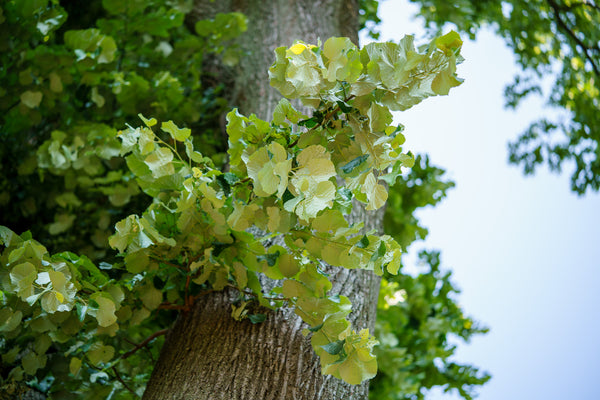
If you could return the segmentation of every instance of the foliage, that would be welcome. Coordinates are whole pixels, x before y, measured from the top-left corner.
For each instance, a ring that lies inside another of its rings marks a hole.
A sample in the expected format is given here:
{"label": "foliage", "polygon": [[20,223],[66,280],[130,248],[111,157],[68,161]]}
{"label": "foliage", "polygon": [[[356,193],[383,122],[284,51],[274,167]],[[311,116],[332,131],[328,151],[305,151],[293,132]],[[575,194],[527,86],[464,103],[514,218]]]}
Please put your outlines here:
{"label": "foliage", "polygon": [[218,88],[202,87],[202,62],[205,54],[223,53],[230,62],[235,62],[236,48],[223,49],[232,37],[245,29],[245,19],[239,14],[218,15],[215,21],[204,21],[196,26],[197,34],[182,23],[191,6],[190,1],[111,1],[79,3],[39,0],[5,1],[0,10],[0,112],[0,156],[2,160],[0,178],[0,204],[4,223],[16,229],[30,225],[33,234],[53,251],[74,251],[99,260],[107,255],[108,239],[115,222],[132,211],[145,207],[149,201],[140,191],[119,155],[117,129],[135,121],[139,112],[170,118],[207,134],[195,136],[195,144],[204,148],[218,164],[224,162],[226,144],[215,121],[226,103],[217,97]]}
{"label": "foliage", "polygon": [[444,181],[442,178],[445,171],[438,167],[431,165],[428,155],[418,155],[410,172],[397,181],[389,190],[390,194],[384,220],[384,231],[392,236],[401,245],[403,249],[407,249],[409,245],[418,240],[424,240],[428,233],[427,229],[420,225],[415,213],[419,209],[430,205],[433,206],[440,202],[446,195],[447,191],[455,186],[453,181]]}
{"label": "foliage", "polygon": [[[415,399],[426,399],[426,390],[436,386],[443,387],[445,391],[454,391],[466,400],[470,400],[474,395],[475,388],[490,380],[490,376],[469,365],[463,365],[451,361],[456,346],[449,344],[460,340],[468,341],[473,335],[485,333],[487,329],[479,327],[472,319],[464,316],[455,299],[456,290],[451,282],[451,272],[441,272],[439,253],[421,251],[419,259],[425,270],[415,276],[404,272],[397,275],[384,274],[379,295],[375,334],[381,344],[374,349],[379,365],[379,373],[370,383],[369,398],[378,400]],[[390,189],[384,222],[384,232],[390,234],[405,250],[417,240],[426,238],[427,229],[421,226],[415,214],[418,209],[441,201],[454,183],[443,179],[444,170],[431,165],[428,157],[419,155],[409,173],[400,177]]]}
{"label": "foliage", "polygon": [[[414,48],[410,35],[396,43],[373,43],[359,51],[347,38],[330,38],[322,47],[301,43],[276,50],[277,60],[270,70],[271,83],[288,98],[298,98],[315,111],[311,117],[303,115],[283,99],[269,122],[233,111],[228,114],[230,172],[222,172],[211,159],[195,150],[191,130],[173,123],[142,118],[145,126],[118,131],[118,148],[139,189],[154,199],[142,215],[131,215],[118,222],[109,242],[123,257],[115,262],[95,265],[85,257],[66,252],[52,255],[27,232],[20,236],[2,227],[2,267],[0,279],[3,294],[2,345],[11,350],[2,362],[11,368],[10,377],[35,382],[62,382],[49,388],[55,398],[69,398],[68,392],[91,398],[111,393],[118,398],[130,398],[124,387],[139,393],[152,359],[136,352],[164,332],[174,310],[188,310],[205,293],[230,287],[239,290],[239,300],[232,306],[232,317],[259,322],[266,317],[260,311],[290,304],[308,325],[314,350],[320,357],[323,372],[355,384],[374,376],[378,365],[371,348],[377,343],[367,330],[353,331],[346,317],[352,308],[347,298],[329,292],[331,286],[322,264],[397,274],[400,264],[400,245],[389,236],[362,231],[362,223],[349,226],[344,217],[351,211],[353,198],[366,204],[367,209],[377,209],[385,203],[388,193],[382,181],[394,185],[404,166],[412,166],[412,156],[402,153],[403,136],[391,122],[391,110],[406,109],[432,95],[445,94],[460,82],[454,75],[462,41],[453,32],[436,39],[420,53]],[[258,275],[282,282],[269,292],[263,294]],[[282,237],[286,246],[269,245],[273,237]]]}
{"label": "foliage", "polygon": [[546,101],[553,109],[554,118],[542,117],[531,124],[518,140],[509,145],[511,163],[522,164],[525,173],[533,173],[536,167],[544,162],[548,164],[551,170],[560,171],[565,161],[570,160],[576,165],[571,180],[571,189],[581,195],[588,189],[600,190],[600,115],[597,111],[600,107],[600,7],[594,1],[560,0],[510,1],[490,0],[486,1],[460,0],[449,2],[437,0],[410,0],[421,5],[420,14],[430,26],[440,29],[449,22],[472,37],[483,25],[490,24],[507,42],[514,52],[523,70],[505,90],[506,105],[513,108],[531,94],[543,94],[544,82],[553,77],[553,83]]}
{"label": "foliage", "polygon": [[388,400],[421,399],[425,398],[425,390],[437,386],[444,387],[444,391],[456,390],[465,400],[471,400],[473,396],[473,388],[489,380],[490,376],[471,366],[458,364],[449,360],[455,348],[448,340],[454,337],[467,341],[474,335],[487,332],[487,329],[480,327],[471,318],[465,317],[453,298],[458,292],[450,281],[451,272],[441,273],[439,252],[420,252],[420,259],[426,270],[415,277],[405,274],[390,276],[383,280],[379,299],[376,332],[381,344],[375,349],[380,366],[380,372],[370,383],[370,398]]}
{"label": "foliage", "polygon": [[359,0],[359,29],[361,30],[366,29],[369,36],[375,40],[379,39],[380,34],[376,28],[381,22],[381,20],[378,15],[379,0]]}

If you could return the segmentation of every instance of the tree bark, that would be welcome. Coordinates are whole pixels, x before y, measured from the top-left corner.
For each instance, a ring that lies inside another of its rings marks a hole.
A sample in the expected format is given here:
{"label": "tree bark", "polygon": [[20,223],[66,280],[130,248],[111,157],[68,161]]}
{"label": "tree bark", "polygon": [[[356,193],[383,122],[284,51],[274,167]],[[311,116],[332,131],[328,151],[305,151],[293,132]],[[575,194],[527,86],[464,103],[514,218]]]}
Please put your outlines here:
{"label": "tree bark", "polygon": [[[231,303],[236,294],[231,290],[204,296],[188,314],[181,314],[168,335],[144,395],[143,400],[168,399],[221,399],[225,400],[246,399],[298,399],[355,400],[368,398],[368,382],[353,387],[335,378],[321,375],[319,361],[312,350],[309,338],[302,335],[305,324],[289,308],[269,313],[265,322],[255,325],[248,321],[238,322],[231,318]],[[232,104],[246,114],[254,113],[263,118],[270,119],[272,111],[281,97],[269,84],[267,71],[274,59],[273,50],[279,46],[290,46],[297,38],[312,44],[332,36],[347,36],[357,43],[358,0],[290,0],[256,1],[244,0],[215,2],[209,1],[196,1],[196,18],[207,18],[219,12],[240,11],[248,17],[248,30],[238,42],[247,54],[242,59],[233,76],[232,89]],[[355,330],[367,327],[373,332],[379,284],[379,278],[370,271],[338,269],[332,271],[333,292],[348,296],[354,305],[350,319]],[[367,213],[363,207],[356,207],[356,212],[350,217],[354,221],[364,221],[367,228],[381,231],[383,210]]]}

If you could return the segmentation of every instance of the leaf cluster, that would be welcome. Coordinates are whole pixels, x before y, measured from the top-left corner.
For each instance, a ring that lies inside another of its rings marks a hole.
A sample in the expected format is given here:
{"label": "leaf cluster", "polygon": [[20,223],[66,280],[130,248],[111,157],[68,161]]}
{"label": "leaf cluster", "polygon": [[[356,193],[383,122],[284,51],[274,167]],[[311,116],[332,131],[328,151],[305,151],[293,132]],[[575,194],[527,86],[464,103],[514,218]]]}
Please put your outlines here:
{"label": "leaf cluster", "polygon": [[156,349],[147,349],[148,353],[142,357],[129,351],[136,346],[131,340],[141,340],[154,326],[149,323],[151,313],[157,306],[157,296],[163,296],[150,282],[140,286],[133,275],[121,275],[122,280],[111,279],[106,272],[112,265],[104,263],[99,268],[86,257],[67,252],[51,254],[27,232],[19,236],[5,227],[0,227],[0,242],[4,248],[0,256],[0,288],[3,294],[0,315],[0,346],[2,354],[3,391],[13,382],[24,382],[42,392],[51,392],[54,399],[87,398],[132,398],[131,393],[122,390],[126,384],[121,380],[120,375],[128,376],[132,385],[142,389],[156,355]]}
{"label": "leaf cluster", "polygon": [[464,315],[454,298],[458,291],[450,280],[450,272],[441,272],[440,267],[439,252],[422,252],[418,255],[425,270],[415,276],[405,274],[386,277],[382,284],[379,300],[376,332],[381,344],[375,349],[380,365],[380,372],[370,383],[370,397],[374,399],[393,400],[424,399],[427,389],[437,386],[443,387],[445,392],[456,390],[460,396],[466,400],[472,400],[474,388],[487,382],[490,378],[488,374],[480,372],[477,368],[450,361],[455,349],[454,340],[459,339],[467,341],[474,335],[485,333],[487,329],[480,326],[470,318]]}
{"label": "leaf cluster", "polygon": [[3,162],[0,177],[0,205],[4,223],[16,229],[30,225],[35,236],[54,251],[72,250],[97,260],[109,254],[107,239],[115,222],[133,210],[145,207],[150,200],[140,192],[120,155],[117,129],[136,120],[139,112],[170,118],[205,133],[196,137],[196,146],[202,146],[219,163],[224,162],[226,141],[220,133],[218,118],[226,103],[218,97],[219,87],[204,85],[203,60],[207,54],[220,54],[235,63],[236,50],[232,49],[225,55],[224,45],[245,29],[245,19],[240,14],[222,14],[191,31],[183,22],[192,2],[150,1],[105,1],[83,3],[75,7],[70,2],[30,0],[5,2],[0,9],[0,61],[3,67],[0,77],[0,156]]}
{"label": "leaf cluster", "polygon": [[[119,145],[113,148],[124,160],[139,189],[154,199],[143,215],[131,215],[119,221],[108,243],[120,252],[123,262],[100,265],[119,280],[110,279],[88,260],[66,252],[53,257],[27,234],[20,238],[5,227],[3,261],[6,300],[13,305],[4,316],[5,341],[21,341],[23,347],[15,347],[11,376],[16,380],[46,367],[43,350],[77,339],[92,329],[95,346],[59,353],[70,357],[68,374],[75,378],[84,364],[89,372],[90,387],[111,376],[126,388],[137,383],[126,361],[132,351],[125,351],[118,340],[139,332],[145,321],[155,321],[162,313],[151,314],[155,310],[189,310],[205,293],[230,287],[238,290],[240,299],[232,305],[232,317],[259,322],[266,317],[255,313],[254,303],[267,310],[290,304],[310,327],[311,341],[324,371],[355,385],[376,375],[377,363],[371,349],[377,343],[367,330],[354,331],[346,317],[352,308],[346,297],[328,293],[332,285],[323,269],[324,265],[397,273],[400,265],[400,246],[389,236],[362,231],[362,224],[349,225],[344,216],[351,211],[353,197],[366,204],[367,209],[381,208],[388,195],[382,181],[394,182],[402,167],[412,165],[412,156],[402,153],[403,137],[391,123],[390,109],[404,109],[431,95],[444,94],[459,82],[453,77],[461,39],[451,33],[434,41],[423,55],[415,51],[410,36],[398,45],[391,43],[370,46],[360,51],[345,38],[330,38],[321,48],[300,43],[276,51],[278,58],[270,71],[272,85],[316,108],[311,119],[294,109],[287,100],[281,100],[270,123],[232,111],[228,116],[230,171],[226,173],[215,167],[213,160],[195,150],[190,130],[169,121],[159,125],[157,119],[141,117],[145,126],[118,131]],[[31,339],[19,334],[37,314],[52,324],[46,349],[30,351]],[[55,314],[77,322],[65,337],[56,325]],[[260,276],[283,282],[266,292],[260,283]],[[285,245],[269,245],[269,237],[281,236]],[[36,357],[35,368],[24,362],[26,353]],[[82,267],[90,271],[92,276],[79,280]],[[129,382],[122,381],[120,370],[126,370]],[[248,232],[256,227],[262,234]],[[65,140],[56,133],[53,140]],[[116,390],[115,384],[104,389]]]}

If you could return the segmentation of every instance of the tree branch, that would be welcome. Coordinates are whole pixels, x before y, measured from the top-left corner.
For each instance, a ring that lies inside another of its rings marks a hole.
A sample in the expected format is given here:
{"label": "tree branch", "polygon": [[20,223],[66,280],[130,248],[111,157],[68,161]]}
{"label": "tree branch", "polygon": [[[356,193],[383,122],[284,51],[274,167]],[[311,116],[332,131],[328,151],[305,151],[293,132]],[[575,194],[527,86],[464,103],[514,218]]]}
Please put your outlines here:
{"label": "tree branch", "polygon": [[120,375],[116,368],[116,367],[113,366],[112,369],[114,373],[116,378],[126,389],[137,397],[139,397],[135,391],[127,385]]}
{"label": "tree branch", "polygon": [[164,329],[156,332],[149,336],[143,341],[139,344],[137,345],[131,350],[125,353],[121,356],[121,359],[126,359],[140,349],[146,346],[149,342],[158,337],[166,334],[169,330],[168,328]]}
{"label": "tree branch", "polygon": [[587,6],[593,9],[600,11],[600,6],[599,6],[594,3],[590,1],[584,0],[580,2],[573,3],[569,6],[565,6],[559,7],[563,10],[570,10],[574,9],[578,7],[583,7]]}
{"label": "tree branch", "polygon": [[546,0],[553,10],[554,15],[558,26],[570,37],[574,40],[576,44],[580,47],[588,60],[592,66],[592,68],[596,74],[600,77],[600,67],[596,64],[594,60],[589,53],[590,48],[584,44],[578,36],[570,29],[566,23],[562,18],[560,14],[560,6],[553,0]]}

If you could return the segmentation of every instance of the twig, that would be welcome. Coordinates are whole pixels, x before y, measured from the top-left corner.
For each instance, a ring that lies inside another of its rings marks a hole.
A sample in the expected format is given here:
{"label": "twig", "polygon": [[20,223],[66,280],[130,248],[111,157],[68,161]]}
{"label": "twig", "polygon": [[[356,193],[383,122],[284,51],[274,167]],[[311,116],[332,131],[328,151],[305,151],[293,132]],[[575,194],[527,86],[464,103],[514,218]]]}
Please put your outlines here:
{"label": "twig", "polygon": [[168,303],[163,303],[158,306],[158,309],[167,309],[176,310],[185,311],[189,308],[185,305],[180,305]]}
{"label": "twig", "polygon": [[123,379],[121,377],[115,366],[113,366],[112,369],[114,373],[116,378],[126,389],[137,397],[139,397],[135,391],[127,385]]}
{"label": "twig", "polygon": [[168,328],[156,332],[151,335],[139,344],[134,347],[133,349],[125,353],[121,356],[121,359],[126,359],[137,351],[147,345],[149,342],[158,337],[166,334],[169,330]]}
{"label": "twig", "polygon": [[592,68],[596,74],[600,77],[600,68],[596,64],[590,54],[588,53],[589,47],[585,45],[581,39],[569,28],[565,21],[561,18],[559,5],[553,0],[546,0],[553,10],[557,23],[565,32],[569,36],[580,46],[585,56],[588,60],[592,66]]}
{"label": "twig", "polygon": [[175,264],[153,255],[150,255],[150,259],[151,258],[159,262],[159,263],[163,263],[172,267],[186,271],[187,269],[184,267],[180,265]]}

